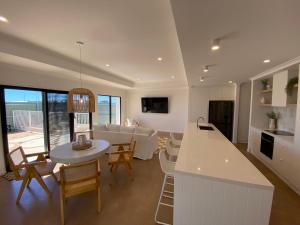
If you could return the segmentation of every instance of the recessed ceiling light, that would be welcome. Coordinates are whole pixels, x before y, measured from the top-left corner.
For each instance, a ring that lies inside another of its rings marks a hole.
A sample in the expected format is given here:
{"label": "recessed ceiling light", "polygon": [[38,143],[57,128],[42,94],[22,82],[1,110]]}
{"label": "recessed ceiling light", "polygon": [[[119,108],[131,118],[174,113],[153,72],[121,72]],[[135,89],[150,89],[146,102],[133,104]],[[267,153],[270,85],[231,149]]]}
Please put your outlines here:
{"label": "recessed ceiling light", "polygon": [[204,78],[202,77],[200,77],[200,82],[204,82]]}
{"label": "recessed ceiling light", "polygon": [[175,76],[171,76],[171,79],[175,79]]}
{"label": "recessed ceiling light", "polygon": [[211,50],[215,51],[216,50],[220,49],[220,39],[214,39],[212,42]]}
{"label": "recessed ceiling light", "polygon": [[270,59],[266,59],[262,62],[266,63],[270,63],[272,61]]}
{"label": "recessed ceiling light", "polygon": [[160,57],[157,58],[158,61],[162,61],[163,59]]}
{"label": "recessed ceiling light", "polygon": [[228,83],[231,84],[234,82],[230,80],[229,79]]}
{"label": "recessed ceiling light", "polygon": [[5,17],[4,16],[0,16],[0,21],[3,22],[8,23],[8,19]]}
{"label": "recessed ceiling light", "polygon": [[208,72],[208,66],[204,66],[203,68],[203,72]]}
{"label": "recessed ceiling light", "polygon": [[107,64],[104,66],[109,67],[110,67],[110,64]]}

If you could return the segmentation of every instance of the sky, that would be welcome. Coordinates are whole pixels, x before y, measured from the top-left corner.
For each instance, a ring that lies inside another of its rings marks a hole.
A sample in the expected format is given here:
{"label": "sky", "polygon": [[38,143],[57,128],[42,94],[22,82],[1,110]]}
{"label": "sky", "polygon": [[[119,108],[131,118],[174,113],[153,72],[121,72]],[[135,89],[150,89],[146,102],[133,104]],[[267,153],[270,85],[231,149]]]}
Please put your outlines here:
{"label": "sky", "polygon": [[[5,101],[8,102],[23,102],[42,101],[42,92],[40,91],[23,90],[15,89],[5,89]],[[109,96],[103,96],[99,95],[98,98],[98,102],[105,101],[109,102]],[[119,97],[113,97],[111,98],[112,104],[113,104],[117,102],[118,98]],[[60,97],[65,97],[65,94],[62,94],[64,95]]]}
{"label": "sky", "polygon": [[42,92],[38,91],[23,90],[13,89],[5,89],[5,101],[8,102],[20,102],[37,101],[41,101],[42,99]]}
{"label": "sky", "polygon": [[[42,92],[40,91],[23,90],[15,89],[6,89],[4,90],[5,94],[5,101],[8,102],[41,102],[42,100]],[[59,100],[66,101],[67,97],[67,94],[49,93],[48,96],[48,101],[51,101],[51,99],[55,99],[57,101]]]}

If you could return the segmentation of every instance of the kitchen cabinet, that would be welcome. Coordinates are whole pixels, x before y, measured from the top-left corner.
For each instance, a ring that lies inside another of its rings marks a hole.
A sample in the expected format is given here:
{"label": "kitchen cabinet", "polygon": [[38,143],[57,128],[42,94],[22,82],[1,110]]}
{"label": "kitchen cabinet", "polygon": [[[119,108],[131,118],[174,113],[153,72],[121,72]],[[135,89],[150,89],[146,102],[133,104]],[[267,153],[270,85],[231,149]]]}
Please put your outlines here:
{"label": "kitchen cabinet", "polygon": [[295,148],[291,145],[287,144],[281,140],[281,136],[275,136],[274,146],[273,153],[273,158],[272,160],[267,157],[260,152],[260,142],[261,134],[262,130],[255,128],[251,127],[249,135],[249,148],[252,154],[263,163],[267,166],[275,173],[285,182],[300,195],[300,177],[297,175],[300,174],[300,169],[299,165],[300,157],[299,149]]}
{"label": "kitchen cabinet", "polygon": [[292,147],[287,146],[280,144],[282,143],[275,142],[274,148],[274,152],[275,156],[274,158],[273,167],[279,175],[282,178],[288,183],[295,189],[299,188],[299,179],[297,179],[297,165],[299,161],[299,157],[297,153]]}
{"label": "kitchen cabinet", "polygon": [[173,225],[182,225],[186,224],[193,225],[219,225],[223,224],[264,225],[269,224],[269,217],[271,209],[274,187],[253,164],[237,150],[213,124],[201,124],[214,128],[210,132],[199,130],[195,123],[189,123],[185,129],[183,138],[181,144],[180,153],[177,159],[174,172],[175,179],[174,192],[174,208]]}
{"label": "kitchen cabinet", "polygon": [[249,142],[251,151],[252,155],[253,154],[257,157],[259,157],[260,150],[261,132],[259,132],[255,130],[251,129],[250,134]]}
{"label": "kitchen cabinet", "polygon": [[285,89],[286,86],[288,81],[288,70],[284,70],[274,74],[273,77],[273,82],[272,101],[272,106],[279,107],[283,107],[287,106],[287,95]]}

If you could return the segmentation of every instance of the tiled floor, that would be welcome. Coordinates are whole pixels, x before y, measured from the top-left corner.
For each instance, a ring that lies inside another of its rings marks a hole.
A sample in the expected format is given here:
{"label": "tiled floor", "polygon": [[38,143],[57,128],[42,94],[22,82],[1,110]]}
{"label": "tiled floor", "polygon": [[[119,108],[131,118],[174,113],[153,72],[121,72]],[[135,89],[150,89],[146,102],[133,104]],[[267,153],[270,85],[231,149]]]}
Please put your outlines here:
{"label": "tiled floor", "polygon": [[[69,199],[66,205],[66,225],[154,225],[154,215],[163,177],[159,165],[157,154],[154,159],[148,161],[134,160],[135,179],[132,182],[128,177],[125,170],[121,169],[114,178],[113,184],[110,188],[111,178],[106,162],[106,156],[102,158],[102,211],[99,216],[96,212],[96,197],[95,193],[87,193],[80,196],[73,197]],[[31,188],[26,190],[23,195],[20,206],[15,205],[16,196],[21,182],[8,182],[0,177],[0,225],[58,225],[60,220],[59,201],[59,192],[57,184],[49,177],[46,182],[53,194],[50,200],[36,182],[32,182]],[[290,189],[276,176],[251,155],[245,152],[245,145],[238,145],[241,150],[265,175],[275,186],[275,191],[272,211],[270,225],[296,225],[300,224],[300,197]]]}

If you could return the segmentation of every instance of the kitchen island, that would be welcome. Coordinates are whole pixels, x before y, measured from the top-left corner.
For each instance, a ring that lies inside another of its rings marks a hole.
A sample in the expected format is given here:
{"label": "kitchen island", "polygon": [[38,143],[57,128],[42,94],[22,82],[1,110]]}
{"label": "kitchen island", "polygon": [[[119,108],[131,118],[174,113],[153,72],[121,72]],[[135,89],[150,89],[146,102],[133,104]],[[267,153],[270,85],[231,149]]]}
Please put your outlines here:
{"label": "kitchen island", "polygon": [[199,124],[203,126],[210,126],[214,130],[200,130],[195,123],[189,123],[186,127],[175,167],[175,180],[174,221],[174,225],[268,225],[271,210],[274,187],[252,163],[229,141],[211,124]]}

